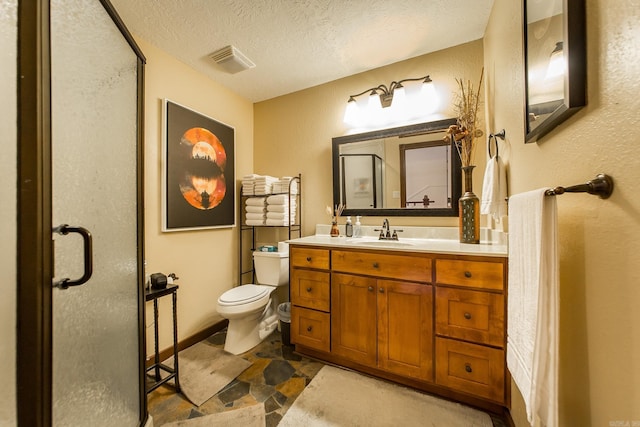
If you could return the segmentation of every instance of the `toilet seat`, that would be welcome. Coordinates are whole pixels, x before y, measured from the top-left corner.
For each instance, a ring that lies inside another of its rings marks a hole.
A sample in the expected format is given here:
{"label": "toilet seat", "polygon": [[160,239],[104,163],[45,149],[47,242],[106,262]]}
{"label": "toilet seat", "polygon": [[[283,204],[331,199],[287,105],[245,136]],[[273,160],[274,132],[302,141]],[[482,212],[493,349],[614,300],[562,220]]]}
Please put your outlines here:
{"label": "toilet seat", "polygon": [[273,289],[271,287],[252,284],[247,284],[245,285],[241,285],[224,292],[218,299],[218,304],[222,306],[235,306],[248,304],[262,299],[269,295]]}

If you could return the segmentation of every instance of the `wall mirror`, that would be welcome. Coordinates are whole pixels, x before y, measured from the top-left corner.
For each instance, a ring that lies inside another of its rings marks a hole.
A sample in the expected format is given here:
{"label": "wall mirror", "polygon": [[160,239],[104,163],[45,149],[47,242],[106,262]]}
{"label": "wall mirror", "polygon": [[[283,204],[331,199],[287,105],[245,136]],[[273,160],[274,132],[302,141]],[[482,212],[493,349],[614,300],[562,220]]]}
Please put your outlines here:
{"label": "wall mirror", "polygon": [[529,143],[534,142],[549,132],[586,104],[586,46],[585,23],[585,0],[524,0],[524,54],[525,58],[526,128],[525,142]]}
{"label": "wall mirror", "polygon": [[456,123],[455,119],[442,120],[333,138],[332,143],[333,167],[333,203],[346,205],[343,215],[382,216],[458,216],[458,200],[461,194],[461,179],[460,160],[455,148],[443,140],[445,130],[451,125]]}

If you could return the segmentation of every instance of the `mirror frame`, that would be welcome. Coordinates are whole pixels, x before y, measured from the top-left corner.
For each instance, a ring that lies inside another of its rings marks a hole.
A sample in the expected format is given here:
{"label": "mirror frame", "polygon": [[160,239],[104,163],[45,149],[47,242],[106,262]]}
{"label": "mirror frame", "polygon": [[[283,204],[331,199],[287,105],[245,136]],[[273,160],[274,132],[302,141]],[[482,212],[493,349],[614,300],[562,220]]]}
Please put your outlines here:
{"label": "mirror frame", "polygon": [[528,57],[527,49],[528,41],[527,0],[523,1],[523,41],[525,81],[525,143],[533,143],[548,133],[575,113],[587,103],[586,74],[586,34],[585,11],[585,0],[562,0],[563,49],[567,65],[564,86],[564,98],[558,107],[534,129],[530,129],[529,118],[533,106],[529,102],[529,88]]}
{"label": "mirror frame", "polygon": [[[332,138],[333,191],[333,201],[334,205],[340,204],[340,178],[339,151],[340,145],[356,142],[399,136],[412,136],[440,132],[457,123],[456,118],[440,120],[368,132]],[[427,216],[450,217],[458,216],[458,200],[461,196],[462,186],[460,159],[456,149],[451,149],[451,160],[452,208],[428,208],[424,209],[412,208],[349,209],[348,207],[342,212],[342,216],[408,216]]]}

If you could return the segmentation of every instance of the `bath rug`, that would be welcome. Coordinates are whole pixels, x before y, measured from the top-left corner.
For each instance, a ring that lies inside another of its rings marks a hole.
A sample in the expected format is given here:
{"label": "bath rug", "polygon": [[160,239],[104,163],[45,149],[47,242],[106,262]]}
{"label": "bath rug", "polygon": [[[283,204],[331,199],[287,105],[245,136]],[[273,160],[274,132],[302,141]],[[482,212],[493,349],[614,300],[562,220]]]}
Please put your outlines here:
{"label": "bath rug", "polygon": [[266,424],[265,413],[263,404],[258,404],[250,406],[190,419],[163,424],[163,427],[208,427],[212,426],[221,427],[264,427]]}
{"label": "bath rug", "polygon": [[331,366],[324,366],[295,401],[277,427],[294,427],[347,426],[352,427],[395,426],[492,427],[493,424],[489,415],[461,404],[448,401],[401,386]]}
{"label": "bath rug", "polygon": [[[179,380],[182,394],[196,406],[200,406],[232,381],[241,373],[253,364],[238,356],[233,355],[220,348],[211,345],[205,342],[199,342],[190,347],[179,352],[178,356],[179,368]],[[163,362],[168,366],[173,366],[173,356]]]}

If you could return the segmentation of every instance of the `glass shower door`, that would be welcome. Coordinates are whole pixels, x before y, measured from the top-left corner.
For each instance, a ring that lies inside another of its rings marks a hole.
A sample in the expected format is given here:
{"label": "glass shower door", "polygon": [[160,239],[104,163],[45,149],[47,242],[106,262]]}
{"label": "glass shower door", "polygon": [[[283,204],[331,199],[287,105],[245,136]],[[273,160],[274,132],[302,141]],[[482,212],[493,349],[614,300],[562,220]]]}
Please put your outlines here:
{"label": "glass shower door", "polygon": [[[55,281],[59,284],[53,291],[53,383],[52,388],[53,426],[137,426],[141,420],[140,375],[137,202],[137,71],[137,57],[99,0],[52,0],[51,5],[52,181],[53,209],[52,218],[54,228],[63,224],[88,230],[91,235],[54,233]],[[64,279],[74,280],[87,275],[89,266],[93,266],[90,278],[84,285],[66,287]]]}

